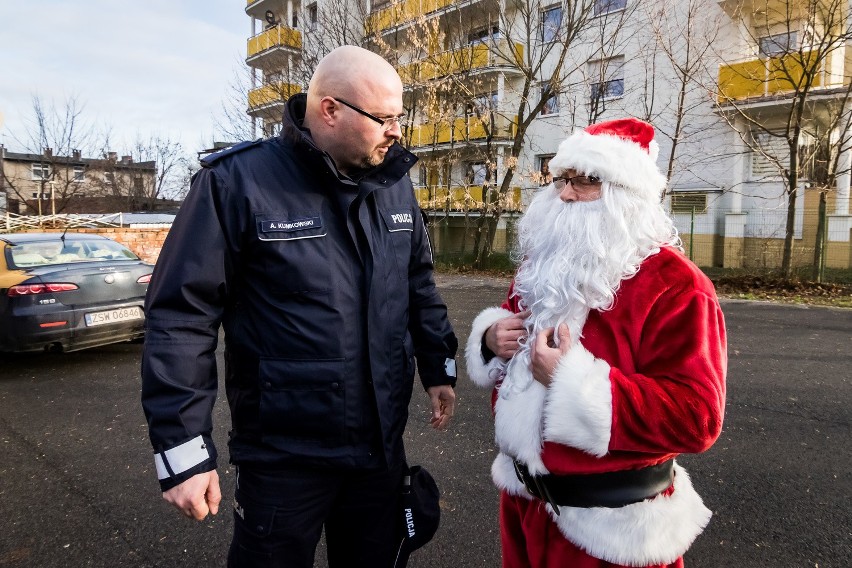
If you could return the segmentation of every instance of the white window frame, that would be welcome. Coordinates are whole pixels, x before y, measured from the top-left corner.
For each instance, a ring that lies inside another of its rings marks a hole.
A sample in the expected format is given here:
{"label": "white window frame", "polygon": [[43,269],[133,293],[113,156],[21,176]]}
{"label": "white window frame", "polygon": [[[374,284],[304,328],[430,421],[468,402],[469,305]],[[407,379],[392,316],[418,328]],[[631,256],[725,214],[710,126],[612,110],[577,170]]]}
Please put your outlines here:
{"label": "white window frame", "polygon": [[481,161],[470,161],[465,163],[466,171],[465,180],[469,186],[483,186],[489,181],[488,177],[488,167],[486,163]]}
{"label": "white window frame", "polygon": [[52,167],[50,164],[36,163],[32,163],[31,168],[31,179],[34,181],[49,181],[52,176]]}
{"label": "white window frame", "polygon": [[[556,154],[547,154],[545,155],[539,155],[536,157],[538,170],[539,182],[540,185],[547,185],[552,182],[553,172],[550,171],[549,166],[549,162]],[[547,167],[547,171],[545,174],[545,167]]]}
{"label": "white window frame", "polygon": [[[560,102],[558,93],[554,93],[543,106],[541,110],[540,116],[554,116],[560,114]],[[543,97],[548,85],[548,82],[543,82],[539,84],[539,96]]]}
{"label": "white window frame", "polygon": [[765,36],[758,38],[758,49],[760,57],[772,57],[785,54],[796,50],[798,46],[798,32],[794,30],[790,30],[781,33]]}
{"label": "white window frame", "polygon": [[[605,101],[622,98],[626,91],[624,73],[625,57],[622,55],[605,59],[592,61],[588,62],[587,69],[589,74],[590,84],[589,99],[593,100],[598,98]],[[603,95],[598,97],[596,91],[603,85],[604,91]],[[603,72],[600,70],[603,66]]]}
{"label": "white window frame", "polygon": [[624,10],[626,9],[627,0],[595,0],[593,8],[593,16],[596,17],[605,15]]}
{"label": "white window frame", "polygon": [[111,171],[105,171],[103,174],[103,179],[105,184],[109,185],[113,185],[115,182],[115,172]]}
{"label": "white window frame", "polygon": [[[558,4],[542,9],[540,13],[540,21],[539,40],[543,43],[550,43],[555,42],[561,25],[563,13],[561,5]],[[555,19],[549,18],[549,16],[558,14]]]}
{"label": "white window frame", "polygon": [[468,34],[468,45],[489,44],[500,40],[502,36],[498,25],[492,25],[477,29]]}
{"label": "white window frame", "polygon": [[79,166],[73,166],[72,180],[76,183],[80,183],[85,181],[85,172],[86,168],[83,166],[77,165]]}
{"label": "white window frame", "polygon": [[316,1],[306,6],[307,18],[307,29],[313,31],[317,29],[318,23],[318,5]]}

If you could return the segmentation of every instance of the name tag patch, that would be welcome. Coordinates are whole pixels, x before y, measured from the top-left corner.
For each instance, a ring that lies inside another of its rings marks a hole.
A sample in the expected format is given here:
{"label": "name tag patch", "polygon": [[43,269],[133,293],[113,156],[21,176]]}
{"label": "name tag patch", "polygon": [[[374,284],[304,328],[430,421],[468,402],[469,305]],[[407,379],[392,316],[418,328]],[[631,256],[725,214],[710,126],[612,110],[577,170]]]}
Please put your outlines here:
{"label": "name tag patch", "polygon": [[387,226],[390,232],[401,231],[413,231],[414,223],[413,215],[410,209],[404,209],[402,210],[386,210],[382,211],[382,215]]}
{"label": "name tag patch", "polygon": [[267,220],[261,221],[261,233],[271,233],[290,232],[321,228],[322,222],[320,217],[311,217],[291,220]]}

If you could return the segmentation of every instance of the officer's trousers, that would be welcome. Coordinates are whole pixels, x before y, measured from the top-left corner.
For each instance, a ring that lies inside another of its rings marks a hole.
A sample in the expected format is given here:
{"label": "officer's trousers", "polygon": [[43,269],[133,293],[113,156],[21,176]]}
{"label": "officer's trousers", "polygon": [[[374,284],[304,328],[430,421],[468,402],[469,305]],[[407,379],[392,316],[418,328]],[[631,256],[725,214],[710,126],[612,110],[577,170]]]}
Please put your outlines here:
{"label": "officer's trousers", "polygon": [[398,501],[403,469],[385,470],[334,470],[291,468],[285,469],[270,469],[241,466],[237,468],[237,485],[234,504],[234,534],[228,557],[228,568],[312,568],[317,545],[325,526],[329,568],[392,568],[402,537],[402,525],[399,518]]}

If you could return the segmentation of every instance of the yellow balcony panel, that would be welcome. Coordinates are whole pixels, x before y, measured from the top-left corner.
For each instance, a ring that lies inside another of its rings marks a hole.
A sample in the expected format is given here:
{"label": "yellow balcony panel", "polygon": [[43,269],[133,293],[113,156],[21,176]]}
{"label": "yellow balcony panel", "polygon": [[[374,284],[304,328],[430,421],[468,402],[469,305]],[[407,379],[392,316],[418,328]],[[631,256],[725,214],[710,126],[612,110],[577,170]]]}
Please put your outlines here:
{"label": "yellow balcony panel", "polygon": [[254,109],[271,104],[285,101],[291,96],[301,92],[301,86],[284,82],[279,82],[265,85],[249,91],[248,96],[249,109]]}
{"label": "yellow balcony panel", "polygon": [[402,0],[398,1],[392,0],[391,5],[369,14],[365,23],[366,36],[376,32],[381,33],[391,28],[413,21],[421,16],[429,14],[454,3],[455,0]]}
{"label": "yellow balcony panel", "polygon": [[[444,210],[448,208],[452,211],[474,211],[482,209],[484,205],[483,196],[484,191],[482,186],[475,185],[467,186],[453,186],[440,185],[436,186],[422,187],[415,188],[415,195],[421,208],[425,210]],[[512,211],[520,211],[522,206],[521,187],[511,187],[508,193],[500,200],[497,188],[490,188],[490,205],[500,204],[504,209]]]}
{"label": "yellow balcony panel", "polygon": [[818,62],[814,53],[806,52],[803,57],[796,53],[786,54],[782,56],[756,59],[720,66],[719,73],[719,102],[723,103],[728,100],[739,100],[748,98],[780,94],[791,92],[804,86],[803,79],[807,72],[816,72],[809,86],[811,88],[840,85],[826,85],[827,81],[822,77],[826,61]]}
{"label": "yellow balcony panel", "polygon": [[453,143],[459,144],[468,142],[485,141],[490,135],[493,140],[505,140],[513,138],[516,132],[517,116],[511,118],[496,116],[493,124],[489,118],[481,119],[474,117],[462,117],[456,118],[452,121],[445,121],[414,126],[411,135],[409,145],[414,148],[418,148]]}
{"label": "yellow balcony panel", "polygon": [[301,31],[281,25],[277,25],[253,37],[248,39],[247,52],[247,57],[250,58],[262,52],[275,47],[289,48],[295,50],[302,50],[302,40]]}
{"label": "yellow balcony panel", "polygon": [[523,57],[523,45],[519,43],[511,44],[504,40],[500,40],[493,48],[486,44],[479,44],[467,46],[459,49],[438,53],[404,66],[399,70],[404,82],[408,84],[430,80],[447,75],[480,70],[498,66],[513,65]]}

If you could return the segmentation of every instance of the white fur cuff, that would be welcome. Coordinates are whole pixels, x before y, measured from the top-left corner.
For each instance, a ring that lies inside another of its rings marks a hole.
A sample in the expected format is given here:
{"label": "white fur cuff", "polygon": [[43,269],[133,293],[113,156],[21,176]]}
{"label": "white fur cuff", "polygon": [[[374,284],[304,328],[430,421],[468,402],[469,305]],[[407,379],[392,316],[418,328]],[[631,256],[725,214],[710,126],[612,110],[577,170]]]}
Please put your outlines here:
{"label": "white fur cuff", "polygon": [[481,347],[483,337],[490,326],[501,319],[514,315],[511,311],[498,307],[492,307],[484,310],[476,317],[472,325],[472,329],[466,345],[465,356],[468,377],[476,384],[483,387],[494,387],[495,379],[490,372],[505,364],[505,360],[497,357],[486,363],[482,355]]}
{"label": "white fur cuff", "polygon": [[611,367],[604,361],[596,358],[578,342],[561,360],[554,373],[553,380],[548,389],[544,410],[544,439],[580,449],[597,457],[602,457],[608,452],[612,423],[612,395],[609,375]]}

